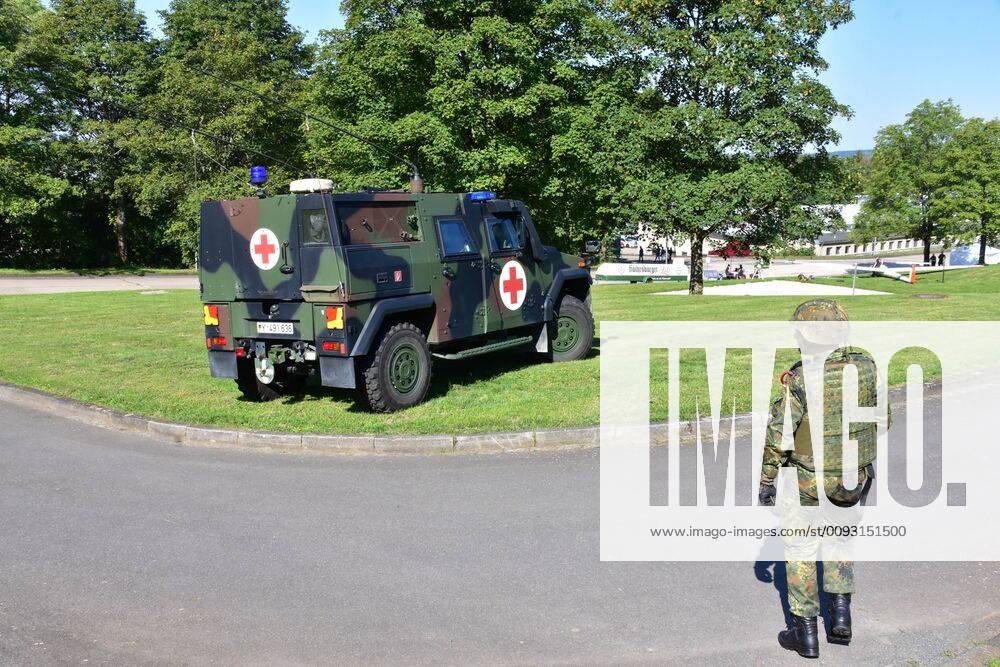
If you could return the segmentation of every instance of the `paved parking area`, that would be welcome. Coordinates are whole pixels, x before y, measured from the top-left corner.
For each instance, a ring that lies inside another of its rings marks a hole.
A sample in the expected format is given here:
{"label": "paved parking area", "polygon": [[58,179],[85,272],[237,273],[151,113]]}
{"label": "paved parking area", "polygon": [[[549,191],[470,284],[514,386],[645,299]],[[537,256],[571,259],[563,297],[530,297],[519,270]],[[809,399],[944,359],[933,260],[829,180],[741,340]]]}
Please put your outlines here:
{"label": "paved parking area", "polygon": [[198,289],[198,276],[194,274],[152,274],[142,276],[130,275],[88,276],[84,275],[74,276],[0,276],[0,295],[46,294],[75,292],[122,291],[135,291],[177,289]]}

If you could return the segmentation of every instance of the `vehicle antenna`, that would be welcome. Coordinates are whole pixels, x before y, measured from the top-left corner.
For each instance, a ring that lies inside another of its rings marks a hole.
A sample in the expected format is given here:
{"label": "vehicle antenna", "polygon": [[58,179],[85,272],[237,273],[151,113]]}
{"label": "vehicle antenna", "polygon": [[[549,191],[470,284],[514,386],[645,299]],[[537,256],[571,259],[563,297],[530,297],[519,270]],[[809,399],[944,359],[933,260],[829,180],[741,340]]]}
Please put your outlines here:
{"label": "vehicle antenna", "polygon": [[314,115],[281,101],[273,99],[263,94],[240,85],[219,75],[193,65],[188,65],[189,68],[230,88],[250,95],[270,104],[275,104],[287,110],[298,114],[308,121],[312,120],[359,141],[408,166],[411,172],[410,190],[414,193],[423,192],[423,182],[416,164],[407,157],[394,152],[374,141],[325,119]]}
{"label": "vehicle antenna", "polygon": [[[143,111],[147,116],[152,118],[163,126],[186,131],[245,151],[286,167],[293,172],[300,169],[296,166],[287,161],[230,138],[219,136],[178,122],[158,112]],[[93,96],[92,94],[52,80],[42,81],[46,87],[57,88],[65,92],[81,97]],[[108,98],[97,98],[110,103],[118,105],[126,109],[126,105]],[[139,112],[136,109],[127,109],[132,112]]]}

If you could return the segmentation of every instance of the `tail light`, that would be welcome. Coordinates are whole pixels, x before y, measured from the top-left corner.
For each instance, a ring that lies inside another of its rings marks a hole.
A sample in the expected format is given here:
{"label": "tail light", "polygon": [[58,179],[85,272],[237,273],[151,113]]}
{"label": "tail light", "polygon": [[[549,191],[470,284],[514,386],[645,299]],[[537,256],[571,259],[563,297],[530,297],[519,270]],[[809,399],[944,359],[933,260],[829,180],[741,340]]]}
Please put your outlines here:
{"label": "tail light", "polygon": [[329,306],[324,309],[327,329],[344,329],[344,306]]}
{"label": "tail light", "polygon": [[328,352],[333,352],[338,353],[342,355],[346,355],[346,345],[343,343],[332,341],[324,341],[322,344],[323,351]]}
{"label": "tail light", "polygon": [[205,305],[203,309],[205,326],[217,326],[220,324],[219,317],[219,305]]}
{"label": "tail light", "polygon": [[216,336],[212,337],[206,337],[206,346],[208,349],[221,348],[225,348],[228,344],[228,339],[223,336]]}

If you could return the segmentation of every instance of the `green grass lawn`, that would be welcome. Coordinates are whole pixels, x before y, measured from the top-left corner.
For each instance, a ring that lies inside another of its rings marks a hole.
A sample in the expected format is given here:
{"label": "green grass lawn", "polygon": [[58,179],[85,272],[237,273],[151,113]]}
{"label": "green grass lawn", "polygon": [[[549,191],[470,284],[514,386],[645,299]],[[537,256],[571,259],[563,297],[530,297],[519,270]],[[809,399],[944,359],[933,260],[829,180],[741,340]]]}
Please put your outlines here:
{"label": "green grass lawn", "polygon": [[[154,417],[193,423],[285,431],[388,434],[465,433],[596,424],[598,419],[599,360],[597,353],[582,361],[563,364],[533,364],[524,352],[500,353],[459,362],[437,361],[428,401],[414,408],[390,415],[372,415],[355,406],[350,393],[311,386],[306,396],[259,404],[242,401],[233,382],[209,377],[198,296],[193,290],[144,295],[131,292],[0,297],[0,335],[6,355],[0,379],[81,400]],[[916,286],[881,278],[859,278],[857,287],[892,292],[893,296],[846,297],[840,300],[854,320],[1000,320],[1000,266],[947,272],[942,284],[939,274],[922,274]],[[685,286],[658,284],[596,285],[593,302],[596,320],[787,320],[802,297],[661,297],[653,293]],[[653,418],[665,418],[663,359],[653,357]],[[695,384],[704,361],[687,357],[684,373]],[[944,299],[916,298],[918,294],[942,294]],[[831,279],[824,282],[850,285],[849,280]],[[682,402],[682,412],[690,413],[691,401]],[[737,394],[748,384],[738,383]]]}

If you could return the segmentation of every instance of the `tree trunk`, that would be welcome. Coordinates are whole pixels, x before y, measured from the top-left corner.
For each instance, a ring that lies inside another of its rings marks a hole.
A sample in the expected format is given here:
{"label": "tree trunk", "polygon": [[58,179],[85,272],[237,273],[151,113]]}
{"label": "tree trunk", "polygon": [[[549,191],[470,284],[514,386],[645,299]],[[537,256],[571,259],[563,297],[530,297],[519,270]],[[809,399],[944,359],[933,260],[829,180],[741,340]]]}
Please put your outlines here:
{"label": "tree trunk", "polygon": [[689,289],[689,294],[703,294],[704,287],[703,282],[703,266],[704,262],[703,253],[703,245],[705,238],[705,232],[699,230],[691,234],[691,255],[690,266]]}
{"label": "tree trunk", "polygon": [[128,259],[126,246],[125,233],[126,215],[123,201],[119,201],[115,218],[115,230],[117,242],[118,261],[122,266],[126,266]]}
{"label": "tree trunk", "polygon": [[988,241],[985,233],[983,233],[980,239],[980,243],[978,263],[980,265],[986,265],[986,253]]}

